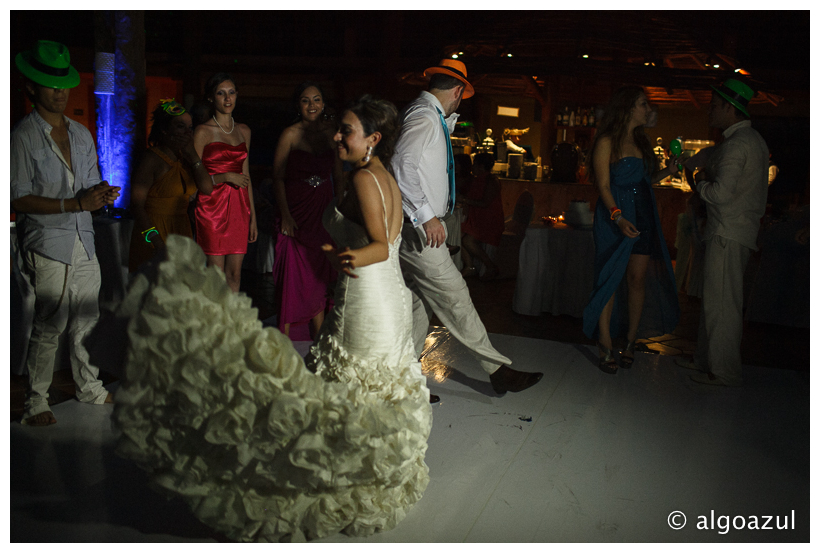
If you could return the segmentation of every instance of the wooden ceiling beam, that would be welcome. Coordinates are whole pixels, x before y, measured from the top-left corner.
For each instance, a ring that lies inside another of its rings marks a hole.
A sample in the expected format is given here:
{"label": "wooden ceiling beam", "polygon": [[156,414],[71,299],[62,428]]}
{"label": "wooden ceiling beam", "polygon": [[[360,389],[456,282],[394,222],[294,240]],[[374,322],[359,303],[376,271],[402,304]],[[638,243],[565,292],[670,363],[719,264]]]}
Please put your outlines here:
{"label": "wooden ceiling beam", "polygon": [[[696,109],[700,109],[700,105],[691,90],[685,88],[685,92],[689,100],[694,106]],[[669,58],[665,58],[664,62],[669,68],[674,68],[674,62]]]}
{"label": "wooden ceiling beam", "polygon": [[543,95],[540,88],[535,80],[530,76],[524,75],[520,75],[525,84],[526,89],[537,99],[542,108],[547,107],[548,103],[546,99]]}

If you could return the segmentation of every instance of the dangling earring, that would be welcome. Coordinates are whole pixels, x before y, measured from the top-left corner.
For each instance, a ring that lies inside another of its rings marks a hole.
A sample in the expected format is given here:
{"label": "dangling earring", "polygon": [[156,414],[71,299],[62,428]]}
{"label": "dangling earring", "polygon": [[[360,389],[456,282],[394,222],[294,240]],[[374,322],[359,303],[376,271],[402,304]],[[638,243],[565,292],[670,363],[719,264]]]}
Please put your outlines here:
{"label": "dangling earring", "polygon": [[371,146],[368,146],[366,155],[362,158],[362,163],[366,164],[367,163],[369,162],[371,158],[372,148]]}

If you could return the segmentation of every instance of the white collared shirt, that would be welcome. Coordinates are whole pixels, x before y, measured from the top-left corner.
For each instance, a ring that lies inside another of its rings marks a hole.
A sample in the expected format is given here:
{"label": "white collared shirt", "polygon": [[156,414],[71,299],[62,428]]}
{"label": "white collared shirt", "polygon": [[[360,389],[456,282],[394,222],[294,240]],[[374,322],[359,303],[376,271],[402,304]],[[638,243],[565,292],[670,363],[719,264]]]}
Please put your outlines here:
{"label": "white collared shirt", "polygon": [[[446,214],[449,196],[449,183],[447,169],[447,142],[450,136],[445,134],[441,124],[439,113],[443,114],[444,110],[438,99],[431,93],[423,91],[420,96],[406,107],[400,117],[401,128],[391,163],[395,178],[402,193],[403,211],[416,228],[434,217],[442,217]],[[446,120],[449,132],[453,132],[459,114],[453,113]]]}
{"label": "white collared shirt", "polygon": [[[11,201],[29,195],[60,199],[74,199],[80,191],[95,186],[101,181],[97,163],[96,148],[91,134],[83,125],[64,116],[67,125],[71,151],[71,171],[58,146],[50,135],[52,128],[35,109],[12,130],[11,136],[10,177]],[[52,214],[18,214],[18,232],[22,232],[23,239],[22,246],[26,251],[34,251],[43,256],[67,264],[71,264],[74,242],[78,233],[89,258],[95,255],[94,233],[91,212],[84,211]]]}

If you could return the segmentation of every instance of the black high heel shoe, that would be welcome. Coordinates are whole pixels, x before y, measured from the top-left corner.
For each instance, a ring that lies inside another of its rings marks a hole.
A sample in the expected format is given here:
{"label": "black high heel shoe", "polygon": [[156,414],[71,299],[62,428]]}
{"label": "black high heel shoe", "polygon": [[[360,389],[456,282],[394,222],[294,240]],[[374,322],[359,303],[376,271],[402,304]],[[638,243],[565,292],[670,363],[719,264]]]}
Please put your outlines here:
{"label": "black high heel shoe", "polygon": [[599,364],[598,366],[600,370],[608,374],[616,374],[618,369],[618,365],[611,349],[605,347],[602,343],[598,342],[597,346],[601,354],[599,357]]}
{"label": "black high heel shoe", "polygon": [[635,339],[628,342],[625,348],[621,352],[620,358],[622,367],[627,369],[631,367],[634,361],[634,354],[636,343]]}

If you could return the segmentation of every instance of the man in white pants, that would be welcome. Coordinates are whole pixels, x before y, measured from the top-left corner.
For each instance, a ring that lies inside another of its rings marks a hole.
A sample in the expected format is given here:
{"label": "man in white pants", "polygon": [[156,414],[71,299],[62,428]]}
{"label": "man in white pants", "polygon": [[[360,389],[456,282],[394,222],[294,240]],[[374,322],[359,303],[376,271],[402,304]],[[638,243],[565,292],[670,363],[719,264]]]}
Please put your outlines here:
{"label": "man in white pants", "polygon": [[425,76],[431,77],[428,88],[401,113],[400,120],[401,129],[391,164],[402,195],[405,216],[400,254],[401,264],[406,283],[413,294],[413,322],[414,342],[418,356],[422,352],[429,324],[428,308],[434,312],[452,335],[468,348],[488,374],[494,391],[499,394],[522,391],[538,382],[544,373],[524,373],[508,367],[511,361],[494,349],[472,303],[466,283],[453,263],[445,244],[446,230],[442,220],[450,216],[455,198],[453,155],[449,137],[458,118],[457,109],[462,98],[470,98],[475,91],[467,80],[465,64],[457,60],[443,59],[438,66],[426,69]]}
{"label": "man in white pants", "polygon": [[742,335],[743,277],[751,252],[755,250],[760,221],[765,211],[768,180],[768,148],[760,134],[752,128],[747,106],[755,91],[738,79],[729,79],[713,90],[709,113],[709,125],[723,130],[724,140],[711,153],[704,169],[695,175],[697,192],[706,204],[707,220],[704,235],[705,244],[703,296],[697,347],[692,367],[703,373],[691,376],[694,381],[704,384],[724,386],[741,386],[742,372],[740,347]]}
{"label": "man in white pants", "polygon": [[29,377],[22,424],[46,426],[57,422],[48,405],[48,390],[60,336],[68,329],[71,366],[79,401],[93,404],[112,403],[112,396],[103,387],[98,377],[99,369],[91,364],[82,341],[97,322],[100,269],[95,255],[94,234],[90,212],[112,203],[119,196],[118,189],[100,181],[95,146],[90,132],[79,123],[64,116],[70,90],[81,82],[77,71],[71,65],[68,51],[63,44],[39,40],[33,50],[20,53],[16,58],[16,65],[26,79],[26,89],[35,109],[16,126],[11,135],[11,205],[17,214],[18,228],[21,234],[25,268],[35,292],[35,312],[26,365]]}

